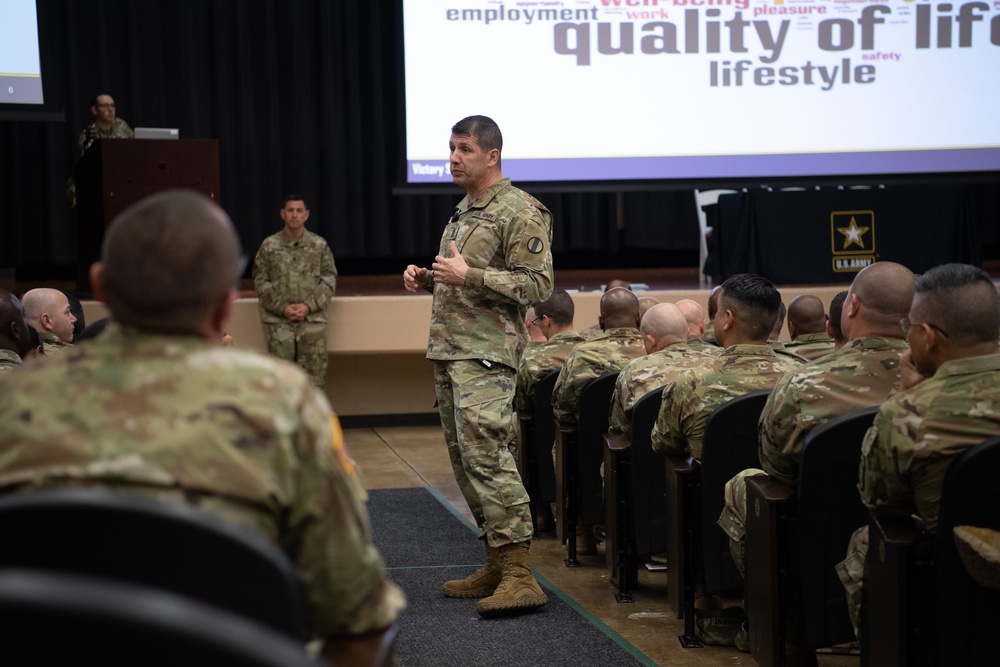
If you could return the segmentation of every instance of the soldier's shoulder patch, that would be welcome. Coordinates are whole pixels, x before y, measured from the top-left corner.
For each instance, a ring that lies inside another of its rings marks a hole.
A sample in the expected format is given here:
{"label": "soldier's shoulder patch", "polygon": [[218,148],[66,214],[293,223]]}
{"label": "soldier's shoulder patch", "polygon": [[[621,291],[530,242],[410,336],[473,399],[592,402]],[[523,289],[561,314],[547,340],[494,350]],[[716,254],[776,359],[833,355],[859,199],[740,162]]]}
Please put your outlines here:
{"label": "soldier's shoulder patch", "polygon": [[545,244],[540,237],[535,236],[527,240],[526,246],[527,250],[533,254],[538,254],[542,252],[545,248]]}

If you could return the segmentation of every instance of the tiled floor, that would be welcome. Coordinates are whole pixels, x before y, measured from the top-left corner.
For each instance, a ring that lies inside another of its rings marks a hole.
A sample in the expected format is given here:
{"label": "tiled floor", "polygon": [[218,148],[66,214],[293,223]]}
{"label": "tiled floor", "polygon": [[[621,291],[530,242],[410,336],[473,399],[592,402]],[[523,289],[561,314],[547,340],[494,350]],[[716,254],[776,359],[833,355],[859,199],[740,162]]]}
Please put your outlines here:
{"label": "tiled floor", "polygon": [[[666,604],[667,574],[642,571],[634,603],[621,605],[615,601],[615,588],[610,581],[601,546],[597,556],[579,556],[583,567],[570,569],[564,566],[565,550],[554,537],[544,537],[532,543],[531,553],[534,570],[619,634],[659,665],[756,665],[750,656],[730,648],[707,647],[700,649],[682,649],[676,637],[683,633],[683,624]],[[452,474],[440,428],[436,427],[399,427],[345,430],[345,437],[349,451],[361,470],[367,488],[371,489],[427,486],[433,488],[471,521],[471,516]],[[860,661],[856,656],[821,656],[818,661],[821,667],[857,667]]]}

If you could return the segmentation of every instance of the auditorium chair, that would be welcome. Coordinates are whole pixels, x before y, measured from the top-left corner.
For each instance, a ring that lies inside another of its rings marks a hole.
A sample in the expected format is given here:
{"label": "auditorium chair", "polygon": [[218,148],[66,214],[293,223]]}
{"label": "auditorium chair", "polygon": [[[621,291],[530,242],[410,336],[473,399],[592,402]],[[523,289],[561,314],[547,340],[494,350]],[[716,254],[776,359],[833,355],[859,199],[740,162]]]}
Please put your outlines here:
{"label": "auditorium chair", "polygon": [[297,578],[291,562],[277,546],[249,529],[226,522],[190,506],[156,501],[134,494],[102,488],[50,490],[15,494],[0,498],[0,568],[18,567],[112,578],[167,590],[246,616],[277,631],[298,638],[303,636],[302,606]]}
{"label": "auditorium chair", "polygon": [[661,387],[644,395],[635,403],[632,413],[632,431],[630,439],[621,434],[605,433],[605,521],[607,529],[606,553],[610,576],[618,579],[619,590],[616,596],[619,602],[632,602],[632,597],[628,590],[637,584],[637,569],[643,560],[666,549],[666,532],[665,477],[660,466],[660,455],[652,450],[651,432],[658,416],[663,391]]}
{"label": "auditorium chair", "polygon": [[964,525],[1000,530],[1000,437],[994,437],[964,452],[952,462],[944,479],[936,535],[923,533],[910,517],[874,511],[869,522],[870,545],[865,565],[861,627],[862,664],[877,667],[881,665],[997,665],[996,631],[1000,626],[1000,590],[986,588],[976,583],[965,568],[957,549],[953,531],[954,527]]}
{"label": "auditorium chair", "polygon": [[556,430],[551,401],[554,387],[559,375],[559,370],[552,370],[543,376],[536,385],[533,403],[533,410],[529,412],[518,411],[520,439],[517,462],[519,471],[530,500],[532,517],[536,517],[536,507],[541,504],[554,502],[556,498],[555,487],[555,475],[552,452],[554,444]]}
{"label": "auditorium chair", "polygon": [[320,664],[308,658],[301,641],[250,619],[175,593],[131,582],[59,572],[14,568],[0,568],[0,652],[6,665],[92,664],[111,667],[197,665],[241,667],[301,667]]}
{"label": "auditorium chair", "polygon": [[801,453],[797,488],[763,475],[747,479],[747,531],[745,539],[746,597],[751,633],[751,652],[757,663],[780,667],[786,664],[816,664],[815,650],[855,640],[848,613],[845,592],[834,568],[844,558],[851,534],[867,520],[868,513],[857,490],[861,445],[879,407],[870,407],[850,413],[819,426],[807,436]]}
{"label": "auditorium chair", "polygon": [[603,461],[603,436],[607,432],[610,403],[619,371],[612,371],[592,380],[584,387],[579,400],[579,417],[576,427],[571,429],[560,428],[556,446],[557,456],[557,501],[565,517],[565,528],[560,538],[566,542],[568,555],[565,563],[567,567],[579,567],[576,555],[576,521],[589,525],[597,524],[603,521],[603,482],[601,474],[601,465]]}
{"label": "auditorium chair", "polygon": [[698,647],[702,644],[695,635],[694,594],[699,577],[704,583],[705,592],[709,594],[727,592],[742,587],[742,578],[731,559],[727,536],[717,524],[724,502],[724,486],[729,479],[746,468],[759,467],[758,446],[758,420],[771,390],[757,390],[729,400],[716,408],[706,422],[701,462],[696,461],[690,457],[667,456],[667,503],[669,527],[667,552],[671,576],[668,588],[668,603],[673,607],[678,618],[685,618],[684,633],[679,639],[683,647]]}

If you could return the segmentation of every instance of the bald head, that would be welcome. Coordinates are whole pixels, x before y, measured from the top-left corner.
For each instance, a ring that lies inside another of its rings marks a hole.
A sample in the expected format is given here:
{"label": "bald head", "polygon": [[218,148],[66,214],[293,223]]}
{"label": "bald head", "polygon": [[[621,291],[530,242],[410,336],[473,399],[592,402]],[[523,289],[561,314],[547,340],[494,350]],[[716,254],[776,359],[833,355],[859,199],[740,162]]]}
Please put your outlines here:
{"label": "bald head", "polygon": [[899,325],[899,320],[907,315],[913,300],[915,279],[913,273],[903,265],[892,262],[876,262],[859,272],[852,283],[843,307],[841,323],[844,336],[849,339],[870,335],[904,337]]}
{"label": "bald head", "polygon": [[794,340],[798,336],[806,334],[825,333],[826,329],[826,314],[824,305],[821,299],[815,295],[803,294],[796,297],[789,303],[787,313],[790,337]]}
{"label": "bald head", "polygon": [[606,291],[600,300],[600,320],[601,328],[605,330],[615,328],[639,328],[639,304],[637,296],[628,289],[618,287]]}
{"label": "bald head", "polygon": [[66,295],[59,290],[47,288],[38,288],[26,292],[22,298],[22,302],[25,314],[25,321],[39,331],[54,334],[66,343],[71,343],[73,339],[73,331],[76,318],[72,315],[69,301]]}
{"label": "bald head", "polygon": [[640,323],[647,311],[653,306],[659,303],[658,299],[651,297],[640,297],[639,300],[639,315]]}
{"label": "bald head", "polygon": [[124,325],[159,333],[183,333],[204,335],[223,323],[213,321],[227,314],[242,262],[239,241],[231,222],[223,210],[209,198],[194,192],[176,190],[154,195],[128,208],[111,222],[102,247],[102,261],[92,268],[92,280],[98,293],[106,302],[114,320]]}
{"label": "bald head", "polygon": [[690,299],[682,299],[675,304],[685,317],[687,324],[687,332],[689,337],[703,337],[705,330],[705,309],[697,302]]}
{"label": "bald head", "polygon": [[640,331],[646,340],[646,346],[647,352],[663,349],[669,345],[686,342],[688,335],[688,322],[682,311],[674,304],[663,303],[652,306],[641,319]]}
{"label": "bald head", "polygon": [[14,294],[5,289],[0,288],[0,349],[12,350],[22,358],[26,355],[28,348],[28,328],[25,318],[24,310],[21,303]]}

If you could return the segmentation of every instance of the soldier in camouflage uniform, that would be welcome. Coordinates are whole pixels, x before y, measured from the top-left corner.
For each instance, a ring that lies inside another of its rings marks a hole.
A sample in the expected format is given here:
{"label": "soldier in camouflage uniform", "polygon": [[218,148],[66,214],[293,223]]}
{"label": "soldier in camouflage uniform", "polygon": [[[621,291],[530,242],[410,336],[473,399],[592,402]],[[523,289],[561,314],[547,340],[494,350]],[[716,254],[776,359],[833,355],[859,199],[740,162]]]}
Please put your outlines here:
{"label": "soldier in camouflage uniform", "polygon": [[696,459],[701,459],[705,425],[712,410],[728,400],[759,389],[770,389],[782,375],[800,365],[788,356],[778,355],[766,343],[776,319],[781,301],[779,291],[767,279],[751,274],[738,274],[728,279],[720,286],[718,307],[713,324],[716,338],[725,348],[721,354],[701,366],[680,372],[669,389],[664,391],[660,412],[651,434],[653,449],[667,455],[690,455]]}
{"label": "soldier in camouflage uniform", "polygon": [[[863,408],[879,405],[899,387],[899,359],[908,349],[899,321],[908,312],[913,296],[914,276],[906,267],[892,262],[878,262],[859,272],[848,293],[842,328],[851,339],[840,351],[804,365],[782,377],[772,390],[760,419],[760,459],[764,470],[753,468],[741,472],[727,483],[725,493],[726,504],[718,522],[730,538],[733,557],[739,571],[744,572],[744,544],[746,516],[746,478],[766,473],[791,486],[796,488],[801,452],[806,438],[812,430],[833,419]],[[789,310],[790,324],[797,301],[793,300]]]}
{"label": "soldier in camouflage uniform", "polygon": [[622,287],[617,287],[606,291],[601,300],[599,323],[603,331],[601,336],[577,345],[564,363],[554,389],[552,402],[554,416],[562,428],[574,429],[579,420],[579,398],[588,383],[604,374],[622,369],[630,361],[645,355],[646,351],[639,331],[638,300],[634,293]]}
{"label": "soldier in camouflage uniform", "polygon": [[705,309],[696,301],[689,299],[678,300],[675,305],[679,308],[686,318],[688,325],[687,347],[691,350],[713,354],[721,353],[721,348],[705,341],[706,326]]}
{"label": "soldier in camouflage uniform", "polygon": [[289,554],[303,588],[307,630],[328,642],[322,654],[330,660],[353,648],[373,655],[382,636],[404,606],[403,593],[388,581],[381,558],[372,545],[362,485],[344,449],[339,428],[327,401],[296,366],[246,350],[223,346],[217,341],[234,302],[241,261],[238,236],[227,216],[210,200],[197,193],[176,191],[156,195],[126,210],[112,223],[104,242],[102,260],[90,272],[96,296],[107,304],[115,322],[103,336],[5,377],[0,403],[0,492],[10,493],[62,486],[101,486],[140,494],[164,501],[193,504],[207,512],[264,534]]}
{"label": "soldier in camouflage uniform", "polygon": [[[1000,368],[1000,301],[990,276],[975,266],[948,263],[928,271],[917,279],[914,298],[908,317],[901,323],[911,348],[902,361],[900,392],[883,404],[863,444],[858,486],[862,500],[867,507],[914,516],[928,534],[936,531],[943,479],[953,458],[986,439],[1000,434],[1000,383],[996,382]],[[847,559],[836,567],[847,591],[849,609],[857,632],[860,609],[862,576],[868,543],[867,526],[852,535]]]}
{"label": "soldier in camouflage uniform", "polygon": [[649,309],[641,321],[640,330],[647,355],[632,360],[620,371],[612,398],[609,417],[609,432],[623,434],[631,440],[632,415],[636,402],[648,393],[671,383],[676,375],[683,369],[697,366],[705,362],[707,357],[712,355],[696,351],[688,346],[688,322],[683,312],[675,304],[661,303]]}
{"label": "soldier in camouflage uniform", "polygon": [[82,156],[96,139],[134,139],[134,132],[127,122],[116,116],[116,107],[114,99],[109,94],[100,94],[91,100],[90,110],[96,120],[79,132],[77,143],[78,155]]}
{"label": "soldier in camouflage uniform", "polygon": [[[94,122],[82,129],[78,135],[77,144],[77,154],[80,158],[97,139],[134,139],[134,131],[126,121],[116,116],[116,107],[114,99],[109,94],[99,94],[92,99],[90,109],[95,118]],[[76,191],[75,176],[71,175],[67,181],[65,191],[66,196],[72,207],[76,206]]]}
{"label": "soldier in camouflage uniform", "polygon": [[21,365],[28,350],[28,331],[22,305],[15,295],[5,289],[0,288],[0,374]]}
{"label": "soldier in camouflage uniform", "polygon": [[546,338],[545,342],[525,347],[518,365],[515,396],[514,401],[515,411],[533,412],[535,389],[540,379],[553,370],[561,369],[564,362],[575,346],[584,340],[580,334],[573,330],[574,304],[569,294],[563,289],[554,289],[551,296],[545,301],[534,307],[538,326]]}
{"label": "soldier in camouflage uniform", "polygon": [[26,323],[35,328],[42,342],[45,355],[52,355],[72,346],[75,317],[72,313],[70,304],[66,295],[59,290],[47,288],[38,288],[26,292],[22,298]]}
{"label": "soldier in camouflage uniform", "polygon": [[813,295],[804,294],[796,296],[790,303],[788,309],[788,329],[791,340],[784,344],[785,349],[811,361],[834,351],[834,340],[826,333],[827,320],[823,303],[819,298]]}
{"label": "soldier in camouflage uniform", "polygon": [[337,271],[332,252],[323,238],[304,229],[310,214],[305,202],[299,195],[289,195],[284,200],[281,215],[284,225],[283,230],[266,238],[256,254],[253,275],[269,352],[280,358],[297,363],[308,373],[318,388],[324,388],[328,360],[326,307],[335,294]]}
{"label": "soldier in camouflage uniform", "polygon": [[487,542],[486,565],[466,579],[446,582],[443,593],[448,597],[481,598],[476,609],[483,616],[517,612],[547,604],[547,599],[528,568],[528,549],[533,530],[528,497],[508,446],[513,438],[513,403],[516,367],[527,338],[524,321],[525,308],[548,298],[552,290],[552,215],[537,199],[513,186],[501,173],[502,134],[494,121],[484,116],[470,116],[454,125],[449,143],[451,172],[454,182],[468,191],[444,229],[439,252],[430,268],[409,265],[403,273],[404,287],[413,293],[423,288],[434,292],[427,357],[434,362],[435,387],[444,434],[456,479]]}

